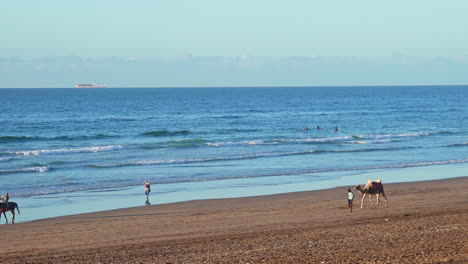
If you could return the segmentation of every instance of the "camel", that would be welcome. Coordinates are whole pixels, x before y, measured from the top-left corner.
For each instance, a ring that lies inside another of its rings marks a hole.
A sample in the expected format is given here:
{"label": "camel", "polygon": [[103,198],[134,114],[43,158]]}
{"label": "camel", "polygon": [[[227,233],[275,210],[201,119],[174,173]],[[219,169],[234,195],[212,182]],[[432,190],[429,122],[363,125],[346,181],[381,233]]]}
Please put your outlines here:
{"label": "camel", "polygon": [[361,208],[363,208],[364,200],[367,195],[369,195],[371,206],[372,209],[372,195],[376,195],[377,199],[377,201],[375,205],[375,207],[377,207],[379,203],[380,194],[383,194],[382,195],[385,200],[385,207],[389,206],[388,205],[387,202],[387,198],[386,198],[383,186],[380,179],[379,180],[378,178],[376,182],[372,182],[369,178],[368,182],[363,189],[362,189],[360,185],[356,185],[355,188],[362,196],[361,203]]}

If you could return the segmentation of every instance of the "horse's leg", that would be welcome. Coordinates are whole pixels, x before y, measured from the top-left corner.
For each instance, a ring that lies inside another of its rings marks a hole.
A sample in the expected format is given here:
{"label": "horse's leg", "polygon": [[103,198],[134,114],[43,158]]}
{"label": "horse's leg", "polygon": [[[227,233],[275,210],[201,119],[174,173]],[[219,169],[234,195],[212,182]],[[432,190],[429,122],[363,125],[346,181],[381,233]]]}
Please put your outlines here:
{"label": "horse's leg", "polygon": [[8,220],[6,216],[5,211],[3,211],[3,214],[6,220],[6,224],[8,224]]}
{"label": "horse's leg", "polygon": [[15,209],[11,210],[12,216],[12,224],[14,224],[15,218],[15,214],[14,210]]}
{"label": "horse's leg", "polygon": [[361,208],[363,208],[364,200],[366,196],[366,194],[365,192],[362,196],[361,203]]}
{"label": "horse's leg", "polygon": [[384,199],[385,203],[385,207],[388,207],[387,200],[387,199],[383,190],[382,191],[382,195]]}

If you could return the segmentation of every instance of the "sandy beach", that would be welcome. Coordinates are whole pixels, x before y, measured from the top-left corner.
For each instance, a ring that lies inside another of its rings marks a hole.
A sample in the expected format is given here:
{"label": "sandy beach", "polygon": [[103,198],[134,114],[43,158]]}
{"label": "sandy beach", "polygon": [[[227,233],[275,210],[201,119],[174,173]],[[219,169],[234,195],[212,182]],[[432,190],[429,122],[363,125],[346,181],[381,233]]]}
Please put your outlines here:
{"label": "sandy beach", "polygon": [[361,195],[356,194],[354,210],[351,214],[345,206],[348,186],[332,189],[244,198],[203,200],[132,208],[53,218],[5,226],[3,216],[0,228],[3,243],[0,249],[0,263],[312,263],[468,263],[468,181],[468,177],[452,179],[420,182],[384,184],[389,205],[386,209],[381,201],[378,208],[371,209],[367,200],[364,209],[359,208]]}

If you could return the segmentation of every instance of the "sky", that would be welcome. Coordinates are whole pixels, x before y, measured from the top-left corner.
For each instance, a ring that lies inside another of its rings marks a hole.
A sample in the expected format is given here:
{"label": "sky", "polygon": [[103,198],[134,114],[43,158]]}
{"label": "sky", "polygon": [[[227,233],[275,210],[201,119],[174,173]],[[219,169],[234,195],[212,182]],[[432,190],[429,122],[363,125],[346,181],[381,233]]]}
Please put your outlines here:
{"label": "sky", "polygon": [[431,0],[399,0],[387,1],[365,0],[295,0],[291,1],[253,0],[222,1],[216,0],[137,0],[85,0],[75,1],[53,0],[17,0],[2,2],[0,6],[0,88],[71,87],[78,83],[104,83],[111,87],[213,87],[236,86],[334,86],[385,85],[468,85],[468,0],[437,1]]}

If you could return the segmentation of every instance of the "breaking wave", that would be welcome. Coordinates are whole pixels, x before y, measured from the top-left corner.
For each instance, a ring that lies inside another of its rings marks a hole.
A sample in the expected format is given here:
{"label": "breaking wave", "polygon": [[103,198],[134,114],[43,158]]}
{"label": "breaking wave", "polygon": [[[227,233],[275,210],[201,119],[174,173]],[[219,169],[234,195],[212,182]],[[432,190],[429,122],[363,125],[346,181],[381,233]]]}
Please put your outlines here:
{"label": "breaking wave", "polygon": [[[166,184],[186,182],[192,182],[209,181],[235,179],[246,178],[275,177],[320,173],[346,171],[363,171],[368,170],[391,169],[429,166],[455,164],[464,163],[468,163],[468,159],[461,159],[457,160],[422,161],[420,162],[400,163],[383,165],[339,168],[315,169],[277,173],[249,175],[241,175],[219,176],[209,177],[205,178],[195,177],[167,178],[158,180],[158,184]],[[36,195],[43,195],[81,191],[89,191],[103,189],[120,188],[140,185],[142,180],[127,179],[106,183],[94,184],[68,184],[57,186],[50,186],[33,191],[22,192],[15,193],[15,196],[20,197],[26,197]],[[25,168],[24,170],[32,169],[30,171],[39,170],[41,169]]]}
{"label": "breaking wave", "polygon": [[244,146],[251,145],[267,145],[276,144],[276,142],[266,142],[262,140],[248,140],[246,141],[239,141],[217,142],[212,142],[204,143],[208,146],[218,147],[223,146],[231,146],[240,145]]}
{"label": "breaking wave", "polygon": [[40,172],[40,173],[49,171],[51,169],[46,166],[34,166],[36,167],[31,167],[15,169],[8,169],[0,170],[0,174],[21,173],[36,172]]}
{"label": "breaking wave", "polygon": [[383,139],[379,140],[361,140],[353,141],[349,141],[346,143],[357,144],[372,144],[387,143],[393,141],[390,139]]}
{"label": "breaking wave", "polygon": [[413,133],[395,133],[397,134],[392,133],[376,135],[353,135],[352,137],[355,139],[385,139],[398,138],[413,137],[426,136],[431,134],[427,132],[415,132]]}
{"label": "breaking wave", "polygon": [[287,139],[275,139],[274,141],[278,142],[289,143],[307,143],[311,144],[322,143],[362,143],[366,144],[373,143],[383,143],[392,141],[392,139],[401,138],[412,137],[416,137],[428,135],[430,134],[426,132],[417,132],[415,133],[400,133],[395,134],[389,133],[390,134],[370,135],[372,134],[366,135],[361,135],[341,136],[337,137],[313,138]]}
{"label": "breaking wave", "polygon": [[13,159],[12,157],[0,157],[0,162],[5,162],[9,161]]}
{"label": "breaking wave", "polygon": [[275,157],[277,157],[317,154],[334,153],[364,152],[383,151],[399,150],[403,148],[399,147],[397,148],[372,148],[364,149],[342,150],[320,150],[300,151],[282,152],[260,153],[251,154],[243,155],[237,155],[221,157],[198,158],[190,159],[179,159],[157,160],[147,160],[124,162],[120,163],[106,164],[94,164],[88,165],[89,167],[96,168],[125,167],[130,166],[145,166],[166,165],[183,164],[200,163],[204,163],[222,161],[227,161],[242,160]]}
{"label": "breaking wave", "polygon": [[24,155],[26,156],[31,155],[57,155],[62,154],[83,153],[91,153],[108,151],[112,151],[123,148],[123,146],[119,145],[110,145],[106,146],[96,146],[92,147],[74,148],[53,149],[35,150],[23,151],[19,151],[11,153],[9,154]]}

